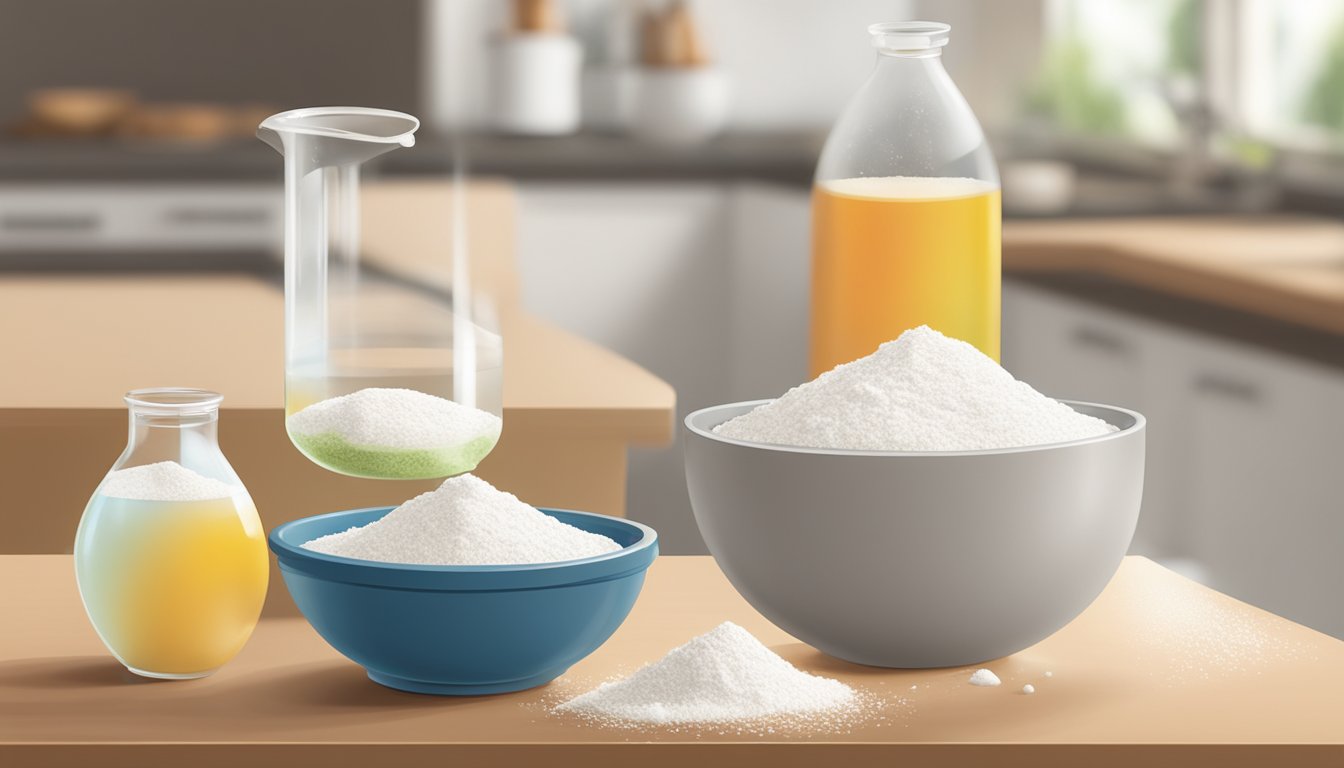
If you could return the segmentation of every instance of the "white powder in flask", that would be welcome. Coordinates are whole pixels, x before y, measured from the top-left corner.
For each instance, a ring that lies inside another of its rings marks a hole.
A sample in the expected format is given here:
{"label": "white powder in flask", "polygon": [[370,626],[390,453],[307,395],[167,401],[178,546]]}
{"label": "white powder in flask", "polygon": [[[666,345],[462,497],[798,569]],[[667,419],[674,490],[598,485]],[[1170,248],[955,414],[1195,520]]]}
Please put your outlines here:
{"label": "white powder in flask", "polygon": [[980,686],[997,686],[1002,683],[999,677],[989,669],[982,668],[974,671],[968,681],[971,685]]}
{"label": "white powder in flask", "polygon": [[887,451],[945,451],[984,450],[1049,444],[1108,434],[1117,428],[1102,420],[1081,413],[1030,388],[971,345],[923,326],[907,331],[868,356],[840,366],[766,404],[713,428],[716,434],[745,441],[812,448]]}
{"label": "white powder in flask", "polygon": [[302,547],[318,552],[357,559],[395,563],[433,565],[511,565],[553,562],[585,558],[621,550],[621,546],[611,538],[588,532],[556,520],[474,475],[462,475],[445,480],[439,488],[413,498],[372,523],[308,541]]}
{"label": "white powder in flask", "polygon": [[107,476],[97,492],[103,497],[149,501],[201,501],[228,498],[242,491],[241,487],[202,475],[174,461],[165,461],[113,471]]}
{"label": "white powder in flask", "polygon": [[605,684],[555,707],[557,713],[570,713],[601,722],[661,724],[719,723],[831,712],[859,705],[858,693],[839,681],[802,672],[770,650],[746,630],[731,622],[727,622],[671,651],[661,659],[644,666],[625,679]]}

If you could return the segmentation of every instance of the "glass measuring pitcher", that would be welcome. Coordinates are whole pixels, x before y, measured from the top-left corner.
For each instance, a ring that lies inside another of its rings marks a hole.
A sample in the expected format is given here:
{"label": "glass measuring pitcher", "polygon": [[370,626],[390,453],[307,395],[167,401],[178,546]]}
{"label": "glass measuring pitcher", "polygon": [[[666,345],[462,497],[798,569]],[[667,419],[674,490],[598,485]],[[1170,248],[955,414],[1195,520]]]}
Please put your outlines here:
{"label": "glass measuring pitcher", "polygon": [[164,388],[129,391],[125,397],[131,413],[128,445],[90,498],[76,534],[74,557],[78,587],[89,618],[103,642],[121,663],[137,675],[184,680],[209,675],[237,654],[255,628],[267,590],[268,560],[264,531],[251,497],[217,445],[219,394],[203,390]]}
{"label": "glass measuring pitcher", "polygon": [[868,29],[877,54],[873,73],[846,107],[826,141],[817,168],[813,193],[813,263],[811,368],[813,375],[868,354],[909,328],[925,325],[977,346],[984,353],[998,360],[1000,343],[1000,190],[995,161],[974,114],[942,65],[941,50],[949,41],[950,26],[939,23],[913,21],[875,24]]}
{"label": "glass measuring pitcher", "polygon": [[[439,253],[427,253],[417,238],[374,244],[362,242],[361,165],[396,148],[412,146],[419,121],[411,115],[381,109],[334,107],[291,110],[265,119],[257,135],[285,157],[285,240],[286,428],[293,444],[311,460],[330,470],[358,477],[412,479],[439,478],[470,471],[494,448],[502,428],[502,340],[484,317],[483,302],[474,301],[460,214],[454,217],[452,241]],[[409,220],[397,224],[407,230],[426,223]],[[443,210],[445,219],[461,211]]]}

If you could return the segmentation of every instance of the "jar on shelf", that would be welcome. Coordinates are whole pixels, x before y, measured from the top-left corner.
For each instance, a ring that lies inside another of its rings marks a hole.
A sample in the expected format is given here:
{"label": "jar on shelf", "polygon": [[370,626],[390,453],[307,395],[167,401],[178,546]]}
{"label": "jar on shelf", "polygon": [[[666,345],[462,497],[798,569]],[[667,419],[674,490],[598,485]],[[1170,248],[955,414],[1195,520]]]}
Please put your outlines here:
{"label": "jar on shelf", "polygon": [[972,110],[943,67],[940,53],[949,40],[948,24],[912,21],[875,24],[868,29],[877,54],[873,72],[849,103],[831,131],[819,159],[813,191],[813,256],[811,366],[813,376],[866,354],[908,329],[923,325],[968,342],[998,360],[1000,345],[1000,184],[994,157]]}
{"label": "jar on shelf", "polygon": [[[442,478],[470,471],[494,448],[502,429],[502,338],[483,298],[474,294],[465,244],[458,178],[457,209],[441,211],[445,221],[453,217],[453,239],[428,253],[415,237],[402,246],[371,250],[361,240],[361,169],[368,160],[413,144],[419,121],[411,115],[382,109],[335,107],[299,109],[274,115],[261,123],[257,135],[284,156],[286,424],[291,441],[307,458],[332,471],[359,477],[398,479]],[[404,228],[423,226],[425,222],[407,220]]]}
{"label": "jar on shelf", "polygon": [[186,679],[207,676],[238,654],[256,625],[266,595],[269,567],[264,531],[252,500],[216,442],[220,394],[198,389],[163,388],[135,390],[124,396],[130,410],[129,444],[91,496],[76,534],[74,557],[78,587],[92,625],[113,655],[133,673],[153,678]]}

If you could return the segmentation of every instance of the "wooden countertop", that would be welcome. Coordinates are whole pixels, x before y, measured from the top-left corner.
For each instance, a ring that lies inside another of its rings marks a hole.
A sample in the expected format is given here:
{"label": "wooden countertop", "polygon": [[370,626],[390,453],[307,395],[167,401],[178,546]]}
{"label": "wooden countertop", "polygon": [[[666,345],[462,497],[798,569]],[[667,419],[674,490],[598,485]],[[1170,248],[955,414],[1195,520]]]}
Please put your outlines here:
{"label": "wooden countertop", "polygon": [[[121,273],[9,273],[0,275],[0,357],[10,374],[0,377],[0,408],[125,408],[120,397],[128,389],[150,386],[196,386],[223,392],[225,408],[283,408],[283,297],[278,268],[273,276],[232,273],[125,274]],[[565,428],[589,435],[617,430],[630,441],[660,443],[671,440],[675,392],[667,383],[618,355],[527,314],[519,308],[513,236],[515,198],[509,183],[477,178],[465,186],[466,242],[476,289],[492,298],[505,336],[504,404],[512,431]],[[452,185],[436,180],[399,180],[367,183],[362,190],[362,239],[367,259],[383,269],[437,288],[446,288],[447,254],[453,246]]]}
{"label": "wooden countertop", "polygon": [[[278,285],[258,277],[223,274],[203,276],[94,276],[6,275],[0,282],[0,352],[10,375],[0,376],[0,407],[13,409],[108,408],[123,410],[122,393],[137,387],[173,385],[204,387],[225,394],[225,408],[283,408],[283,298]],[[634,441],[659,443],[671,439],[675,393],[669,384],[621,356],[519,311],[503,317],[506,364],[504,404],[512,430],[571,428],[586,434],[617,429]]]}
{"label": "wooden countertop", "polygon": [[[253,267],[253,272],[0,272],[0,484],[15,515],[0,518],[0,553],[68,553],[78,518],[92,490],[125,445],[125,390],[150,386],[197,386],[222,392],[221,445],[243,478],[268,525],[324,511],[397,503],[435,486],[435,482],[368,480],[339,476],[312,464],[293,448],[283,428],[283,298],[279,265]],[[496,450],[481,464],[479,475],[535,504],[625,514],[628,446],[667,444],[674,434],[675,393],[670,385],[627,359],[526,313],[518,307],[513,245],[514,196],[510,184],[476,179],[465,190],[473,285],[493,298],[504,334],[504,433]],[[400,278],[445,288],[441,275],[452,240],[452,186],[433,180],[370,183],[362,192],[364,258]]]}
{"label": "wooden countertop", "polygon": [[1189,298],[1344,336],[1344,222],[1315,218],[1274,215],[1036,220],[1004,221],[1003,258],[1005,272],[1076,272],[1093,273],[1185,298]]}
{"label": "wooden countertop", "polygon": [[[0,762],[6,764],[213,765],[524,765],[887,765],[1340,765],[1344,760],[1344,643],[1210,591],[1142,558],[1128,557],[1113,582],[1083,615],[1057,634],[1020,654],[985,664],[1005,681],[1000,688],[978,688],[966,684],[971,668],[906,671],[859,667],[824,656],[770,625],[735,593],[709,557],[661,557],[654,565],[634,612],[608,643],[549,687],[516,694],[470,699],[437,698],[397,692],[369,682],[358,667],[337,655],[300,618],[266,617],[240,656],[209,679],[184,682],[152,682],[133,677],[108,656],[83,615],[68,555],[0,556],[0,614],[14,619],[0,636]],[[733,729],[609,730],[549,715],[546,707],[614,675],[625,674],[724,620],[735,620],[800,668],[841,679],[884,701],[867,720],[833,732],[736,733]],[[1037,687],[1034,696],[1020,693],[1028,681]]]}
{"label": "wooden countertop", "polygon": [[[125,408],[120,395],[137,386],[201,386],[224,393],[224,408],[284,409],[284,298],[276,284],[240,273],[205,276],[4,276],[0,282],[0,357],[12,373],[0,378],[0,409]],[[521,430],[569,425],[584,432],[618,429],[633,440],[656,444],[671,439],[676,394],[666,382],[619,355],[519,311],[504,316],[504,407],[513,428]]]}

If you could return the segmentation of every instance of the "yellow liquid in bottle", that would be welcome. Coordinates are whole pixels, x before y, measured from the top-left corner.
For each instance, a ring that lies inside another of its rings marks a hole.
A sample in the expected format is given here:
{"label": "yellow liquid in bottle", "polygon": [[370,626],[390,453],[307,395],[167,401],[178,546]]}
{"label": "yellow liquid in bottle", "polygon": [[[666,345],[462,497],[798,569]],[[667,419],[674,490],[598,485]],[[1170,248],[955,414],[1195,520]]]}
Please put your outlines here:
{"label": "yellow liquid in bottle", "polygon": [[813,257],[811,371],[813,376],[873,352],[881,343],[894,339],[907,329],[924,325],[972,344],[997,361],[1000,354],[1000,312],[1001,254],[1000,192],[996,184],[973,179],[900,177],[847,178],[819,183],[813,194]]}
{"label": "yellow liquid in bottle", "polygon": [[119,661],[136,673],[162,677],[200,677],[213,671],[238,654],[256,625],[268,585],[268,560],[263,530],[254,507],[245,496],[197,501],[144,501],[94,495],[76,536],[75,563],[80,591],[94,628]]}

